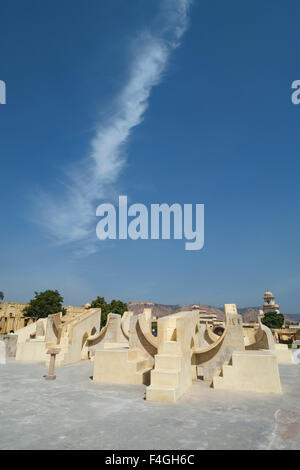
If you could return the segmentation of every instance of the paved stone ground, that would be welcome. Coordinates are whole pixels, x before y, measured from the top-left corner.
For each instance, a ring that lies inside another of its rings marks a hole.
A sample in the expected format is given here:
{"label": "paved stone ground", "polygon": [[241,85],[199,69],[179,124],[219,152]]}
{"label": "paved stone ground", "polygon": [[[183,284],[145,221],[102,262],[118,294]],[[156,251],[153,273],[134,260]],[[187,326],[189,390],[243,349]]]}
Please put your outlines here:
{"label": "paved stone ground", "polygon": [[213,390],[202,382],[195,382],[188,393],[176,404],[151,403],[144,400],[145,390],[144,386],[95,383],[88,378],[92,375],[92,364],[87,361],[72,366],[56,369],[57,380],[52,382],[42,379],[47,371],[43,364],[17,362],[11,360],[5,365],[0,365],[0,449],[100,449],[113,450],[164,449],[168,450],[211,449],[300,449],[300,365],[280,366],[280,371],[283,389],[282,395],[244,393]]}

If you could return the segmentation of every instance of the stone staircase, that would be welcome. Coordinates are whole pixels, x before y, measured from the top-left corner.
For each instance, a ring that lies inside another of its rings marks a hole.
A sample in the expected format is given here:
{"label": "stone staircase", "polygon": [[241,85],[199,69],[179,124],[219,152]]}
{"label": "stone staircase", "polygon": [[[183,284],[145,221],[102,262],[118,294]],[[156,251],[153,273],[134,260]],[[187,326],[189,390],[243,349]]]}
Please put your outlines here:
{"label": "stone staircase", "polygon": [[224,365],[228,365],[234,351],[245,351],[242,322],[242,317],[237,314],[236,306],[233,304],[225,304],[226,321],[225,326],[225,330],[220,340],[210,346],[209,352],[208,350],[201,354],[201,349],[196,355],[196,375],[206,381],[212,382],[214,377],[219,376]]}
{"label": "stone staircase", "polygon": [[151,372],[151,385],[147,388],[146,393],[147,400],[154,401],[176,402],[180,395],[180,386],[182,366],[182,355],[164,354],[155,355],[155,367]]}
{"label": "stone staircase", "polygon": [[174,403],[185,393],[192,384],[192,371],[191,362],[192,356],[191,347],[194,343],[194,339],[198,318],[198,312],[179,312],[176,314],[159,319],[158,324],[158,353],[154,357],[154,368],[151,372],[151,384],[146,390],[146,399],[150,401],[165,402],[169,402]]}

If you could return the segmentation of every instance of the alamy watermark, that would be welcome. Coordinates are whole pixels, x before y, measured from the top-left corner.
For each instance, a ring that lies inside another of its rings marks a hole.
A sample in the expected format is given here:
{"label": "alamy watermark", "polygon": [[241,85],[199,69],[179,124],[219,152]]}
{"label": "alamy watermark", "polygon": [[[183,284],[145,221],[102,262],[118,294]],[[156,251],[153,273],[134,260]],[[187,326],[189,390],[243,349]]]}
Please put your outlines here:
{"label": "alamy watermark", "polygon": [[127,196],[119,196],[119,202],[117,210],[113,204],[107,203],[100,204],[97,208],[96,213],[101,219],[98,223],[96,229],[97,237],[101,240],[111,239],[113,240],[117,239],[124,240],[128,239],[135,240],[141,239],[146,240],[150,239],[155,240],[159,239],[168,240],[172,239],[181,240],[186,240],[185,247],[186,250],[201,250],[204,245],[204,204],[184,204],[173,203],[170,207],[167,203],[159,204],[150,204],[150,214],[146,205],[142,204],[133,204],[128,207],[128,200]]}
{"label": "alamy watermark", "polygon": [[6,83],[2,80],[0,80],[0,104],[6,104]]}
{"label": "alamy watermark", "polygon": [[296,80],[292,82],[291,88],[294,90],[291,96],[291,100],[293,104],[297,105],[300,104],[300,80]]}

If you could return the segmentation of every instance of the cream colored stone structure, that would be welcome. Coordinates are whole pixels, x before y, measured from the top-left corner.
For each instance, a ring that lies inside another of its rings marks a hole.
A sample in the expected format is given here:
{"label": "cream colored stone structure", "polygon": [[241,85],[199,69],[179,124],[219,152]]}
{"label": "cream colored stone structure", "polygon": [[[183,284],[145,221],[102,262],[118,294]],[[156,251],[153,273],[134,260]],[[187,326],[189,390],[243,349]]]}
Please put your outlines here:
{"label": "cream colored stone structure", "polygon": [[277,361],[274,355],[268,351],[234,351],[230,363],[223,365],[221,375],[213,378],[213,387],[216,389],[243,391],[253,392],[276,393],[281,393],[281,385]]}
{"label": "cream colored stone structure", "polygon": [[158,319],[158,350],[155,356],[155,361],[154,368],[151,372],[151,384],[146,390],[146,399],[150,401],[169,402],[175,402],[188,390],[192,383],[192,372],[191,361],[193,349],[199,345],[199,329],[198,325],[199,317],[198,312],[192,311],[188,312],[182,312]]}
{"label": "cream colored stone structure", "polygon": [[[37,318],[31,317],[25,317],[23,313],[23,309],[30,304],[25,303],[9,302],[0,302],[0,334],[8,334],[12,331],[16,332],[16,330],[19,330],[37,321]],[[68,318],[74,317],[84,312],[86,308],[84,307],[80,307],[66,306],[67,314]]]}
{"label": "cream colored stone structure", "polygon": [[88,337],[87,343],[87,347],[89,352],[89,356],[92,357],[94,356],[96,350],[103,349],[114,349],[120,347],[128,347],[129,341],[129,329],[130,319],[134,312],[124,312],[123,317],[119,314],[111,313],[108,314],[106,324],[101,330],[98,334],[93,335]]}
{"label": "cream colored stone structure", "polygon": [[16,360],[23,361],[45,361],[47,365],[50,359],[47,350],[54,347],[61,349],[56,358],[56,366],[61,366],[71,364],[88,358],[88,350],[86,344],[88,337],[95,334],[99,331],[101,319],[101,309],[84,310],[82,314],[68,314],[64,318],[61,313],[52,315],[45,319],[41,319],[37,322],[17,331],[18,339],[16,356]]}
{"label": "cream colored stone structure", "polygon": [[286,344],[279,344],[274,341],[274,338],[271,330],[266,326],[261,321],[264,315],[263,311],[260,311],[258,318],[258,324],[252,329],[252,333],[249,328],[245,329],[247,332],[245,344],[245,348],[250,351],[257,350],[269,350],[276,358],[279,364],[293,364],[293,356],[291,351]]}
{"label": "cream colored stone structure", "polygon": [[[216,334],[211,330],[211,325],[203,325],[199,319],[199,313],[195,310],[178,313],[159,318],[157,322],[158,330],[158,337],[153,337],[151,329],[151,312],[145,308],[143,314],[133,316],[130,320],[129,337],[129,348],[105,349],[95,351],[94,370],[93,380],[108,382],[133,383],[141,383],[149,385],[146,389],[146,399],[150,401],[167,402],[176,402],[189,388],[194,380],[208,380],[212,387],[229,390],[281,393],[281,388],[276,355],[270,350],[246,350],[243,331],[242,318],[237,312],[235,304],[225,304],[225,322],[223,330]],[[270,331],[264,329],[262,324],[259,337],[254,336],[254,340],[257,344],[270,347]],[[204,326],[210,342],[203,347],[204,335]]]}
{"label": "cream colored stone structure", "polygon": [[199,310],[195,308],[189,311],[180,311],[157,320],[157,336],[152,335],[153,320],[151,308],[145,308],[142,313],[135,315],[131,312],[125,312],[122,317],[114,313],[109,314],[104,328],[100,331],[101,309],[91,309],[89,305],[79,311],[73,308],[64,316],[60,313],[39,320],[16,331],[17,341],[16,361],[45,361],[48,366],[50,357],[47,351],[57,349],[56,366],[62,366],[75,363],[83,359],[93,359],[93,380],[97,381],[146,385],[146,400],[151,401],[175,403],[187,392],[193,381],[204,380],[217,389],[272,393],[281,393],[278,363],[292,363],[292,354],[286,345],[275,344],[271,330],[261,323],[262,311],[257,324],[252,328],[244,326],[235,304],[224,304],[225,322],[216,322],[211,318],[204,318]]}
{"label": "cream colored stone structure", "polygon": [[196,380],[199,377],[207,381],[212,382],[213,377],[221,372],[222,366],[230,360],[234,350],[241,351],[245,350],[242,323],[242,317],[237,312],[236,306],[232,304],[225,304],[224,308],[225,312],[225,327],[222,335],[218,337],[217,341],[213,342],[206,347],[194,348],[192,359],[193,376]]}
{"label": "cream colored stone structure", "polygon": [[261,310],[258,316],[258,323],[251,328],[244,328],[245,338],[245,346],[246,350],[254,350],[265,349],[269,350],[274,349],[274,341],[273,337],[272,332],[268,327],[263,324],[261,320],[264,314]]}
{"label": "cream colored stone structure", "polygon": [[271,353],[277,358],[278,364],[293,364],[293,357],[292,350],[288,348],[288,344],[281,344],[275,343],[273,349],[271,349]]}
{"label": "cream colored stone structure", "polygon": [[[195,351],[195,362],[202,365],[196,365],[197,377],[201,373],[204,380],[212,381],[213,388],[232,390],[264,392],[281,393],[281,389],[277,358],[271,351],[261,350],[246,351],[241,317],[237,312],[235,304],[228,304],[224,307],[226,319],[225,328],[223,335],[209,347]],[[255,339],[256,343],[252,345],[254,349],[259,346],[270,349],[274,343],[271,331],[260,322],[259,335]],[[213,355],[209,359],[207,355]]]}
{"label": "cream colored stone structure", "polygon": [[117,349],[99,349],[95,351],[93,378],[94,381],[138,384],[150,384],[150,372],[154,363],[154,356],[157,351],[157,339],[152,335],[151,326],[151,309],[144,309],[144,313],[137,315],[125,315],[123,326],[125,332],[125,325],[129,323],[129,329],[127,333],[129,338],[129,344]]}

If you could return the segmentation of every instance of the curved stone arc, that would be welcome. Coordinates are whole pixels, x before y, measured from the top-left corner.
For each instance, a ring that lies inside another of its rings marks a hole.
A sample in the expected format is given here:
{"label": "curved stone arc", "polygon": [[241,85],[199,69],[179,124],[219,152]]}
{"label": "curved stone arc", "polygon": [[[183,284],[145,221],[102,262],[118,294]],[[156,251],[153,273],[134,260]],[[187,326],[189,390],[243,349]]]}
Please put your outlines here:
{"label": "curved stone arc", "polygon": [[262,323],[263,313],[258,314],[258,328],[256,332],[255,333],[255,341],[254,341],[248,345],[244,346],[246,350],[251,350],[266,349],[271,350],[275,348],[275,345],[272,333],[270,329],[265,325]]}
{"label": "curved stone arc", "polygon": [[154,337],[151,331],[144,320],[143,314],[139,314],[135,326],[137,336],[140,343],[143,348],[147,353],[149,356],[154,357],[157,352],[157,337]]}
{"label": "curved stone arc", "polygon": [[146,323],[145,315],[139,313],[137,322],[139,326],[140,330],[148,344],[153,348],[157,350],[158,344],[158,337],[153,336],[151,329],[151,328],[147,322]]}
{"label": "curved stone arc", "polygon": [[62,334],[62,330],[61,313],[58,313],[51,316],[52,320],[51,324],[53,329],[53,331],[57,339],[57,344],[60,344]]}
{"label": "curved stone arc", "polygon": [[74,318],[66,317],[62,318],[62,314],[60,313],[48,316],[43,327],[46,336],[37,335],[42,329],[38,325],[38,321],[34,324],[36,329],[35,336],[33,339],[31,327],[28,332],[28,335],[20,334],[20,340],[17,345],[16,360],[24,360],[41,361],[46,360],[46,365],[49,361],[49,356],[47,356],[47,351],[50,347],[54,347],[60,344],[60,351],[56,359],[57,366],[66,365],[77,362],[81,359],[82,343],[82,338],[83,332],[91,332],[93,328],[98,332],[101,316],[101,309],[90,309]]}
{"label": "curved stone arc", "polygon": [[121,329],[123,334],[125,338],[129,341],[130,331],[129,333],[130,323],[130,318],[132,317],[133,313],[132,311],[127,311],[123,313],[121,320]]}
{"label": "curved stone arc", "polygon": [[207,342],[211,344],[215,343],[220,337],[220,336],[215,334],[209,326],[207,322],[206,324],[206,328],[204,333],[204,337]]}
{"label": "curved stone arc", "polygon": [[193,354],[200,354],[198,355],[205,354],[211,352],[215,352],[219,349],[218,348],[223,342],[227,333],[228,329],[228,325],[226,325],[223,334],[219,337],[218,335],[218,340],[207,346],[193,349]]}
{"label": "curved stone arc", "polygon": [[225,304],[225,328],[223,333],[216,342],[208,346],[200,348],[194,348],[192,356],[192,367],[194,367],[197,373],[193,376],[203,376],[204,380],[212,381],[213,377],[221,371],[223,365],[227,363],[231,360],[232,352],[236,350],[239,351],[245,351],[242,322],[242,317],[232,310],[228,309]]}
{"label": "curved stone arc", "polygon": [[86,343],[87,347],[93,346],[101,342],[103,339],[107,330],[110,321],[111,315],[111,313],[110,312],[107,316],[106,324],[105,325],[100,331],[100,332],[94,335],[89,336],[87,339]]}

